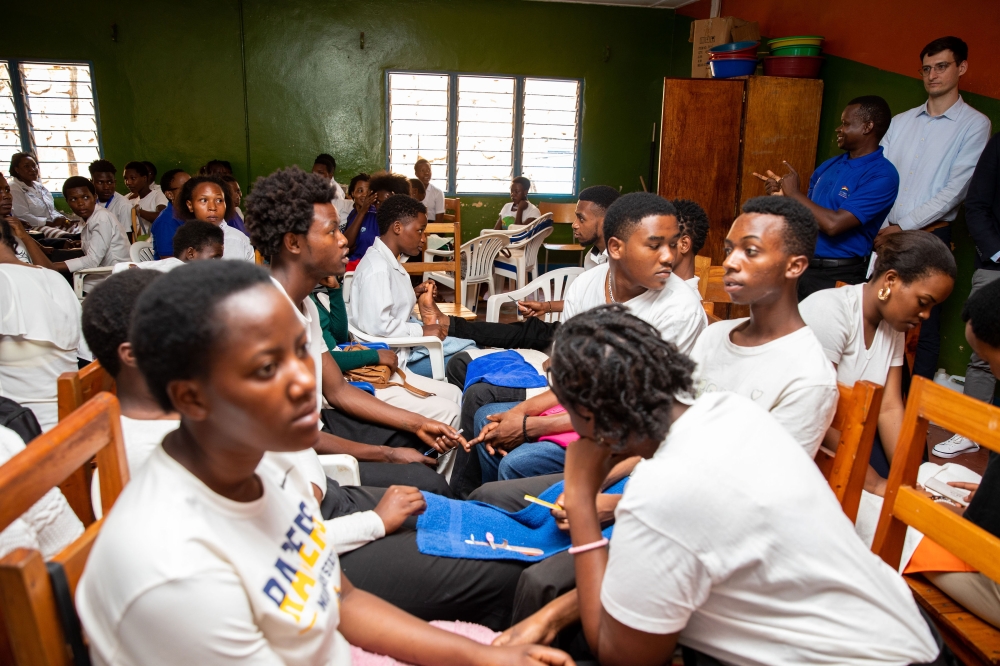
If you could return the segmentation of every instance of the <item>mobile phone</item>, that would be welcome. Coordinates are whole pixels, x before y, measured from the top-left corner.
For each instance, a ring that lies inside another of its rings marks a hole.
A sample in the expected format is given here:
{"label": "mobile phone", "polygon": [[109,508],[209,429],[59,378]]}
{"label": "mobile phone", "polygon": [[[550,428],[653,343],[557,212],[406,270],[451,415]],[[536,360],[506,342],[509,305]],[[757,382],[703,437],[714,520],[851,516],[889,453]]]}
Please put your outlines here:
{"label": "mobile phone", "polygon": [[969,506],[965,498],[970,494],[970,491],[952,486],[936,478],[931,477],[922,485],[926,488],[955,502],[964,507]]}

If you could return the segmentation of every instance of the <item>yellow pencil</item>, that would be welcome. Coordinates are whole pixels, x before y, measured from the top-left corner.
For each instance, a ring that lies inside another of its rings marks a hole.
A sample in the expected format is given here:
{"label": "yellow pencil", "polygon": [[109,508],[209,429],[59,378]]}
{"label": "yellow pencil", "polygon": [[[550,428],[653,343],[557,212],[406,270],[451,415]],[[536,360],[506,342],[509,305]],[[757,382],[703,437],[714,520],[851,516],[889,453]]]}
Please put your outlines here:
{"label": "yellow pencil", "polygon": [[553,510],[557,510],[561,511],[564,509],[562,507],[556,504],[545,501],[533,496],[526,494],[523,498],[528,501],[545,507]]}

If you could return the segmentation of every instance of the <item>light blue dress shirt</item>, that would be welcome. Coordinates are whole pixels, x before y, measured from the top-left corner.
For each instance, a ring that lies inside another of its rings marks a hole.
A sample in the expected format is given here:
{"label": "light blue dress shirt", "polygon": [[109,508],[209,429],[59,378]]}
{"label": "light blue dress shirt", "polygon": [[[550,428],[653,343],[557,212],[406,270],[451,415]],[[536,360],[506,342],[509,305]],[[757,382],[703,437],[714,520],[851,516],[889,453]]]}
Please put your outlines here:
{"label": "light blue dress shirt", "polygon": [[957,214],[957,208],[964,198],[975,167],[990,135],[990,121],[985,115],[975,110],[960,98],[943,114],[936,117],[930,115],[925,104],[894,116],[888,131],[881,141],[885,156],[897,169],[900,181],[898,196],[887,218],[887,223],[897,225],[905,230],[920,229],[933,223],[954,220]]}

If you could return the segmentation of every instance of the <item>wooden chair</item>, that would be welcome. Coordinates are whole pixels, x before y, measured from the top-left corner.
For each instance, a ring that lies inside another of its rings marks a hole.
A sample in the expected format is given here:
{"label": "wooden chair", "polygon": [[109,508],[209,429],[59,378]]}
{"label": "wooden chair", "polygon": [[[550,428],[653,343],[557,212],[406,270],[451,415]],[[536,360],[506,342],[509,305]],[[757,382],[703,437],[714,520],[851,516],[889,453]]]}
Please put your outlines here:
{"label": "wooden chair", "polygon": [[[559,203],[539,202],[538,207],[541,214],[551,213],[553,224],[573,224],[576,220],[576,203]],[[582,265],[584,254],[586,247],[576,243],[563,244],[559,243],[542,243],[545,253],[544,272],[548,272],[549,260],[549,251],[580,252],[579,266]]]}
{"label": "wooden chair", "polygon": [[699,292],[704,282],[703,302],[707,313],[719,319],[734,319],[749,316],[749,306],[733,303],[729,295],[724,288],[723,278],[725,273],[724,267],[720,265],[710,265],[707,280],[703,277],[699,285]]}
{"label": "wooden chair", "polygon": [[[102,391],[115,393],[115,382],[96,360],[77,372],[62,373],[57,382],[57,399],[58,415],[60,422],[66,419],[79,407]],[[91,500],[91,479],[94,465],[88,464],[80,467],[60,483],[60,488],[71,507],[86,527],[96,520]]]}
{"label": "wooden chair", "polygon": [[[931,420],[945,429],[967,437],[995,452],[1000,452],[1000,409],[937,385],[923,377],[913,377],[911,384],[906,409],[888,480],[881,513],[871,549],[895,570],[899,568],[907,526],[914,528],[992,580],[1000,580],[1000,539],[930,499],[916,489],[918,471],[924,455],[928,425]],[[965,610],[920,575],[907,575],[906,579],[917,601],[933,619],[948,646],[967,665],[1000,663],[1000,631]]]}
{"label": "wooden chair", "polygon": [[703,301],[707,294],[711,263],[711,258],[707,256],[695,255],[695,275],[699,278],[698,289]]}
{"label": "wooden chair", "polygon": [[[463,291],[461,287],[461,252],[453,253],[451,260],[439,261],[425,261],[421,262],[407,261],[403,265],[409,275],[421,275],[438,271],[452,272],[455,276],[454,283],[455,298],[454,305],[443,303],[438,306],[444,314],[451,316],[460,316],[467,319],[475,319],[476,315],[463,305]],[[445,212],[440,214],[434,222],[429,222],[425,231],[426,234],[449,234],[454,236],[454,248],[461,248],[461,198],[444,198]]]}
{"label": "wooden chair", "polygon": [[[0,614],[14,663],[22,665],[63,666],[80,662],[73,658],[84,647],[72,602],[78,581],[102,522],[98,521],[88,527],[82,536],[46,564],[38,551],[20,548],[0,559]],[[105,508],[113,505],[129,478],[117,399],[105,392],[95,397],[48,432],[39,437],[0,468],[0,529],[6,528],[52,488],[61,483],[96,456],[102,470],[100,494]],[[53,585],[51,576],[61,577],[68,585],[68,595],[57,596],[58,587]]]}
{"label": "wooden chair", "polygon": [[856,520],[866,473],[876,431],[883,392],[883,387],[868,381],[858,381],[852,388],[838,383],[839,395],[837,407],[831,427],[841,432],[835,453],[822,446],[817,453],[816,462],[826,478],[846,514],[852,522]]}

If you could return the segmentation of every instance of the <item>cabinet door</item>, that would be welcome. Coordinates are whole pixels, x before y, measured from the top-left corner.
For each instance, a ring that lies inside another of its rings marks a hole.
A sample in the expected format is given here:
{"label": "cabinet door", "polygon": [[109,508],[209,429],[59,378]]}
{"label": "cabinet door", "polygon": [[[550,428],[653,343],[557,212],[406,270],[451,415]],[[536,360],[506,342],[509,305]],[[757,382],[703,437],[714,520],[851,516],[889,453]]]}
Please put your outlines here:
{"label": "cabinet door", "polygon": [[802,192],[807,192],[808,183],[815,166],[823,87],[823,80],[755,76],[748,79],[744,128],[744,140],[738,205],[742,206],[747,199],[765,194],[764,182],[753,176],[754,172],[765,174],[769,168],[780,176],[787,172],[782,161],[788,161],[799,173]]}
{"label": "cabinet door", "polygon": [[716,266],[723,261],[723,241],[734,218],[739,169],[740,135],[744,88],[744,80],[681,79],[665,78],[664,83],[663,108],[659,166],[658,193],[667,198],[685,198],[699,203],[707,212],[711,225],[707,242],[700,254],[710,256]]}

